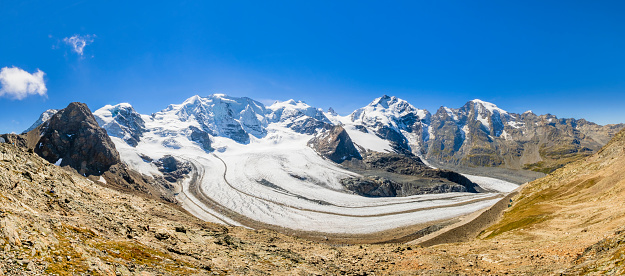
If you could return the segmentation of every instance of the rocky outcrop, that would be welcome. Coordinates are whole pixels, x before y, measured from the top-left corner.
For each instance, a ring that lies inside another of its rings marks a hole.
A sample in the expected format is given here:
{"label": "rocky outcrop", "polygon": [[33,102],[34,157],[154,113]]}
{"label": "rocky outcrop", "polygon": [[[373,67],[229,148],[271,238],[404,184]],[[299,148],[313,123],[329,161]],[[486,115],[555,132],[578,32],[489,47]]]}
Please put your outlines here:
{"label": "rocky outcrop", "polygon": [[478,192],[479,186],[460,174],[447,170],[433,169],[423,163],[418,157],[394,153],[387,153],[369,152],[363,156],[362,161],[352,162],[346,165],[351,168],[369,175],[364,177],[348,178],[340,180],[346,189],[361,195],[368,196],[407,196],[421,194],[456,192]]}
{"label": "rocky outcrop", "polygon": [[106,131],[99,126],[88,107],[84,103],[72,102],[66,108],[59,111],[43,124],[26,134],[29,148],[50,162],[63,166],[70,166],[83,175],[100,175],[109,169],[112,165],[120,163],[120,157]]}
{"label": "rocky outcrop", "polygon": [[213,149],[211,146],[211,141],[210,137],[208,133],[196,127],[192,126],[189,127],[190,132],[189,136],[190,140],[195,142],[199,144],[206,151],[212,151]]}
{"label": "rocky outcrop", "polygon": [[423,182],[417,183],[404,182],[402,183],[391,180],[383,177],[375,176],[369,177],[348,178],[340,180],[346,189],[360,195],[370,197],[398,197],[425,194],[431,194],[457,192],[469,192],[465,186],[452,182],[439,179],[428,179]]}
{"label": "rocky outcrop", "polygon": [[337,125],[332,127],[329,131],[324,132],[310,140],[308,144],[321,155],[337,163],[341,163],[347,160],[356,159],[360,159],[362,158],[349,136],[342,126]]}
{"label": "rocky outcrop", "polygon": [[159,171],[163,173],[164,179],[170,182],[177,182],[177,181],[185,178],[192,170],[191,165],[187,162],[183,162],[178,160],[172,156],[167,155],[162,158],[153,162],[158,167]]}

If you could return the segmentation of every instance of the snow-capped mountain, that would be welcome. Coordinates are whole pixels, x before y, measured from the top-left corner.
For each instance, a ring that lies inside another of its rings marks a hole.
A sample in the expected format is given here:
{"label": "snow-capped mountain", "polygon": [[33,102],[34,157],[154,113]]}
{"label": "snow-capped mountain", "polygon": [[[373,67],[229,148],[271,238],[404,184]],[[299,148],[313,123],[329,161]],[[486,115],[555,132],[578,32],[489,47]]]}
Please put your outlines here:
{"label": "snow-capped mountain", "polygon": [[217,138],[227,138],[242,144],[250,143],[251,139],[261,139],[278,127],[288,129],[300,134],[313,135],[330,130],[333,125],[341,125],[350,137],[350,141],[362,153],[367,151],[394,152],[417,155],[423,159],[446,163],[473,166],[500,166],[517,169],[528,168],[539,170],[550,169],[561,164],[554,160],[561,159],[564,153],[565,157],[578,158],[598,149],[614,135],[623,125],[601,126],[583,120],[559,119],[552,115],[537,115],[531,112],[520,114],[508,112],[491,103],[477,99],[468,102],[460,108],[442,107],[433,115],[426,110],[417,108],[406,101],[396,97],[384,95],[346,116],[341,116],[332,110],[325,112],[300,101],[291,100],[275,103],[267,107],[261,103],[245,97],[230,97],[220,93],[206,97],[193,96],[180,104],[174,104],[150,116],[137,114],[129,104],[107,106],[95,112],[99,122],[111,135],[122,139],[132,146],[136,146],[143,132],[149,132],[151,141],[157,141],[166,147],[181,148],[184,143],[194,144],[207,151],[214,150],[213,141]]}
{"label": "snow-capped mountain", "polygon": [[182,126],[188,130],[192,126],[213,136],[220,136],[230,138],[240,143],[249,143],[251,135],[255,137],[263,137],[266,133],[265,129],[267,125],[267,121],[265,117],[266,110],[263,104],[246,97],[232,97],[221,94],[215,94],[204,98],[196,95],[186,100],[181,104],[172,104],[165,109],[152,115],[152,121],[159,121],[165,126],[172,126],[172,123],[180,122],[180,125],[169,129],[163,129],[163,134],[167,134],[170,131],[179,131]]}
{"label": "snow-capped mountain", "polygon": [[[603,127],[581,120],[559,119],[551,115],[538,116],[530,112],[513,114],[484,101],[474,100],[457,109],[442,107],[433,115],[396,97],[384,96],[346,116],[341,116],[331,110],[327,112],[294,100],[279,102],[267,107],[249,98],[217,94],[204,97],[195,96],[150,115],[140,115],[128,104],[106,106],[95,112],[98,122],[108,133],[123,162],[141,174],[163,178],[164,165],[155,160],[174,160],[188,168],[188,177],[175,178],[171,187],[184,208],[202,219],[222,223],[259,228],[273,225],[280,229],[287,228],[308,231],[339,233],[371,233],[441,219],[448,219],[486,207],[499,200],[489,192],[508,192],[516,188],[515,184],[483,177],[466,176],[479,185],[486,193],[466,193],[451,181],[465,178],[451,171],[436,171],[453,177],[442,178],[413,155],[455,164],[517,167],[564,156],[579,156],[580,152],[591,151],[620,126]],[[444,182],[448,189],[440,185],[427,191],[439,190],[439,195],[415,195],[417,182],[431,184]],[[360,195],[383,195],[387,194],[403,195],[407,198],[364,198]],[[401,164],[402,155],[413,160],[413,164]],[[456,195],[448,195],[445,191],[456,191]],[[382,189],[384,193],[370,192]]]}
{"label": "snow-capped mountain", "polygon": [[[97,119],[109,133],[123,161],[142,174],[158,177],[163,174],[163,166],[154,161],[175,159],[182,164],[187,162],[193,173],[171,185],[183,207],[202,219],[221,223],[265,228],[269,225],[300,230],[339,233],[368,233],[415,224],[415,214],[420,222],[449,218],[468,213],[493,203],[495,199],[489,194],[460,193],[460,206],[448,207],[450,195],[424,196],[443,199],[423,210],[420,199],[408,198],[381,199],[364,197],[346,188],[342,180],[348,178],[366,179],[338,164],[344,162],[359,162],[366,158],[358,151],[377,150],[392,153],[395,140],[387,140],[378,133],[395,132],[394,137],[404,137],[402,132],[414,131],[415,121],[427,120],[426,113],[397,98],[383,97],[364,110],[370,115],[363,114],[354,121],[293,100],[275,103],[268,107],[248,98],[238,98],[218,94],[205,97],[195,96],[150,115],[139,115],[128,105],[107,106],[95,112]],[[392,183],[398,189],[412,184],[379,178],[375,181],[353,183],[366,190],[385,183]],[[421,176],[428,184],[439,183],[449,184],[450,180],[432,176]],[[437,216],[429,216],[431,206],[440,206],[441,210]],[[128,140],[134,134],[139,134],[138,139]],[[351,135],[347,128],[359,135]],[[254,221],[263,222],[260,227]],[[399,179],[408,179],[403,174]],[[136,141],[136,145],[127,141]],[[365,213],[369,216],[356,215]]]}
{"label": "snow-capped mountain", "polygon": [[490,103],[477,99],[468,102],[463,106],[456,109],[441,107],[431,118],[430,138],[426,158],[440,162],[474,166],[499,166],[517,169],[528,168],[548,172],[573,160],[587,155],[603,146],[623,125],[616,125],[600,126],[585,120],[561,119],[549,114],[539,116],[529,111],[522,114],[510,113]]}
{"label": "snow-capped mountain", "polygon": [[[499,166],[517,169],[521,168],[548,171],[596,150],[606,143],[624,124],[601,126],[582,119],[560,119],[553,115],[537,115],[529,111],[519,114],[508,112],[491,103],[477,99],[468,102],[460,108],[440,107],[434,115],[396,97],[384,95],[346,116],[340,116],[331,108],[326,112],[300,101],[291,100],[275,103],[267,107],[261,103],[246,97],[232,97],[221,94],[216,94],[205,97],[194,96],[179,104],[173,104],[162,110],[151,115],[140,115],[128,104],[108,105],[94,112],[99,124],[108,131],[109,135],[119,138],[134,148],[143,139],[177,150],[187,144],[209,152],[215,149],[214,140],[226,138],[241,144],[248,144],[253,139],[261,139],[278,128],[289,129],[298,134],[313,135],[328,131],[335,125],[341,125],[356,148],[362,153],[368,151],[413,154],[428,160],[459,165],[478,166]],[[51,117],[57,110],[46,110],[29,130],[33,129]]]}
{"label": "snow-capped mountain", "polygon": [[362,132],[372,132],[379,137],[390,142],[392,148],[396,151],[412,153],[421,156],[425,149],[429,136],[428,128],[430,124],[430,120],[431,114],[426,110],[416,108],[406,101],[393,96],[385,95],[376,99],[366,106],[356,110],[348,116],[348,120],[342,120],[344,123],[352,125]]}
{"label": "snow-capped mountain", "polygon": [[328,129],[331,127],[332,123],[324,114],[322,110],[311,106],[301,101],[291,100],[282,102],[278,101],[267,108],[268,112],[267,117],[271,123],[280,123],[293,130],[299,133],[306,134],[313,134],[320,129]]}
{"label": "snow-capped mountain", "polygon": [[22,133],[26,133],[34,129],[43,123],[49,120],[52,116],[58,112],[58,110],[56,109],[49,109],[45,111],[39,116],[39,117],[29,128],[22,132]]}
{"label": "snow-capped mountain", "polygon": [[139,143],[141,135],[146,131],[145,126],[145,122],[141,115],[135,111],[131,105],[127,103],[122,103],[115,105],[107,105],[95,111],[94,114],[96,120],[100,126],[107,130],[108,134],[123,139],[125,142],[134,147]]}

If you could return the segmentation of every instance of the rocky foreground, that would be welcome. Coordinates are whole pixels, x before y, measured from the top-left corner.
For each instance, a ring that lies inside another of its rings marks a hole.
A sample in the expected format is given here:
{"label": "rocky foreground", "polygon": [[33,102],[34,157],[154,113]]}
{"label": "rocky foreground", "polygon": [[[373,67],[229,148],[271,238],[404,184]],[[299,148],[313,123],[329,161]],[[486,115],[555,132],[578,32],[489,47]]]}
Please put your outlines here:
{"label": "rocky foreground", "polygon": [[260,275],[268,274],[289,275],[369,275],[458,274],[477,275],[578,273],[604,270],[617,272],[621,269],[623,232],[619,231],[625,217],[623,208],[614,208],[623,204],[623,174],[625,133],[621,132],[617,138],[591,159],[568,166],[545,178],[529,184],[514,201],[500,222],[483,232],[480,238],[465,243],[445,244],[424,248],[418,245],[398,244],[341,246],[313,242],[282,235],[271,231],[226,227],[198,220],[171,203],[138,194],[127,194],[105,187],[97,178],[87,179],[68,167],[54,166],[34,153],[7,143],[0,143],[0,265],[0,272],[6,275],[39,274],[75,275],[86,274],[121,275],[196,275],[219,274]]}

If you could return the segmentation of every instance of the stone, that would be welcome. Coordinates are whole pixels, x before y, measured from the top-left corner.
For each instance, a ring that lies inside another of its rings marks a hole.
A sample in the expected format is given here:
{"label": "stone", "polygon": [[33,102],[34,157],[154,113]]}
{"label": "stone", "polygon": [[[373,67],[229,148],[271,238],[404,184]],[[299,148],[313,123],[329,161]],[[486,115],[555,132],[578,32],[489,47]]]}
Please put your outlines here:
{"label": "stone", "polygon": [[307,144],[317,151],[320,155],[337,163],[341,163],[347,160],[356,159],[362,159],[361,155],[354,145],[348,134],[342,126],[338,125],[333,127],[314,138],[309,141]]}
{"label": "stone", "polygon": [[61,166],[69,166],[75,169],[80,175],[100,175],[106,171],[113,165],[120,163],[120,157],[112,141],[104,129],[99,126],[87,105],[83,103],[74,102],[69,104],[66,108],[59,111],[43,124],[27,133],[26,137],[29,147],[42,157],[52,163],[57,163]]}

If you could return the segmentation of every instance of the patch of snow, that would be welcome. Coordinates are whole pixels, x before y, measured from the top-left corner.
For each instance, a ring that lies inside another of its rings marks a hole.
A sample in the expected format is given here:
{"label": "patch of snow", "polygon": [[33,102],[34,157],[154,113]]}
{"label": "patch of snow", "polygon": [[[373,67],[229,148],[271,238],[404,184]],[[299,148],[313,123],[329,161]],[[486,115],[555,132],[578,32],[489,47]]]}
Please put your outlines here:
{"label": "patch of snow", "polygon": [[510,121],[506,123],[508,124],[508,125],[514,128],[518,129],[525,126],[525,123],[524,122],[514,121]]}
{"label": "patch of snow", "polygon": [[451,109],[447,107],[444,107],[444,109],[448,115],[449,116],[455,121],[458,121],[458,117],[456,113]]}
{"label": "patch of snow", "polygon": [[367,134],[357,129],[351,124],[349,125],[345,125],[343,126],[346,131],[351,138],[352,142],[364,148],[372,151],[381,152],[393,152],[392,148],[389,141],[381,138],[374,134],[370,129]]}
{"label": "patch of snow", "polygon": [[463,141],[466,139],[466,135],[469,133],[469,129],[468,125],[465,125],[461,127],[461,133]]}
{"label": "patch of snow", "polygon": [[484,189],[494,191],[505,193],[511,192],[519,186],[519,185],[506,181],[494,178],[464,174],[461,174]]}
{"label": "patch of snow", "polygon": [[97,180],[100,182],[106,184],[107,183],[103,176],[99,176],[101,177]]}
{"label": "patch of snow", "polygon": [[483,101],[479,99],[475,99],[470,102],[476,103],[476,107],[480,105],[492,113],[498,112],[501,114],[508,114],[508,112],[500,108],[499,108],[494,104],[489,102]]}
{"label": "patch of snow", "polygon": [[477,120],[481,122],[481,123],[486,129],[490,131],[490,127],[489,123],[488,118],[485,117],[480,114],[477,114]]}
{"label": "patch of snow", "polygon": [[61,165],[63,158],[59,158],[54,164],[54,165],[59,166]]}

